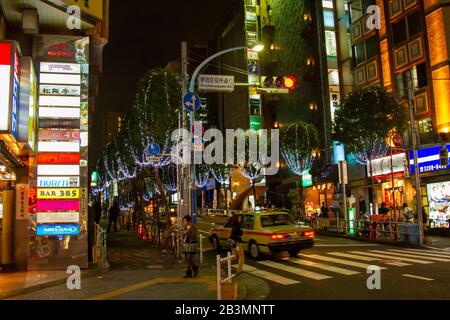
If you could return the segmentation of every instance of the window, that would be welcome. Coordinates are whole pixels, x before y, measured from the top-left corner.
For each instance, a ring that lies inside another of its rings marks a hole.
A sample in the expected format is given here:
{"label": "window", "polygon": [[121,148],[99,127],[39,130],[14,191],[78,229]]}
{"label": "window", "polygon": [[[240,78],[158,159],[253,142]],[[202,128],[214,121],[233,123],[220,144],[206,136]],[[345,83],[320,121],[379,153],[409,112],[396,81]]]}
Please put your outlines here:
{"label": "window", "polygon": [[400,44],[401,42],[406,41],[407,37],[406,30],[406,19],[403,19],[398,22],[392,25],[393,35],[393,39],[394,45]]}
{"label": "window", "polygon": [[355,45],[355,60],[357,65],[358,65],[378,55],[379,51],[379,47],[378,42],[376,37],[372,37],[372,38],[366,40],[362,42]]}
{"label": "window", "polygon": [[242,226],[241,224],[242,229],[251,230],[255,229],[254,228],[254,216],[252,215],[245,215],[244,217],[243,215]]}
{"label": "window", "polygon": [[422,20],[420,11],[417,11],[395,23],[392,25],[393,37],[393,42],[395,46],[419,34],[422,30]]}
{"label": "window", "polygon": [[352,21],[353,22],[355,21],[367,13],[368,6],[375,5],[376,0],[356,0],[352,2],[350,6],[350,10]]}
{"label": "window", "polygon": [[275,214],[277,215],[273,215],[261,216],[261,223],[262,227],[268,227],[283,226],[290,225],[294,224],[294,223],[291,218],[288,214]]}
{"label": "window", "polygon": [[412,84],[414,92],[416,92],[428,86],[428,82],[426,64],[425,62],[414,66],[409,70],[404,71],[403,73],[397,74],[396,81],[397,94],[402,97],[407,97],[407,76],[408,72],[411,72]]}
{"label": "window", "polygon": [[418,121],[418,126],[420,143],[423,144],[433,143],[434,141],[434,131],[433,127],[432,120],[431,118],[427,118]]}

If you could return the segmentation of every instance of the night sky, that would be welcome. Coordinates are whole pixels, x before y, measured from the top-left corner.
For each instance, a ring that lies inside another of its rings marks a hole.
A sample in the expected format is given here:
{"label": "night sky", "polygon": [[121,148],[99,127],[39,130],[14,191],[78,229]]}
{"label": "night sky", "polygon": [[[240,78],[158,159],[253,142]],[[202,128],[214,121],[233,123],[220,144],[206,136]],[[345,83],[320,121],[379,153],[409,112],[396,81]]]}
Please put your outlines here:
{"label": "night sky", "polygon": [[105,112],[114,111],[122,112],[131,108],[133,104],[139,78],[148,70],[153,68],[164,67],[169,61],[180,60],[181,50],[181,41],[185,40],[194,43],[202,42],[213,39],[215,26],[220,22],[224,13],[229,6],[234,0],[191,0],[187,1],[175,0],[170,1],[148,0],[111,0],[110,5],[110,27],[109,42],[105,47],[103,54],[103,72],[100,78],[99,96],[97,100],[96,113],[94,125],[94,145],[98,147],[93,150],[95,158],[99,155],[104,140]]}

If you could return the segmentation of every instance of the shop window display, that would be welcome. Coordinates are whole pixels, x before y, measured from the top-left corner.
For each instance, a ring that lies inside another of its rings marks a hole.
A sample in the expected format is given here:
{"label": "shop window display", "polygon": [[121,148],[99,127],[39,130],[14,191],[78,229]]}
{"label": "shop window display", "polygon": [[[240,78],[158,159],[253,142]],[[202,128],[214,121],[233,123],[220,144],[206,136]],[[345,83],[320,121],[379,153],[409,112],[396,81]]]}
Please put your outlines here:
{"label": "shop window display", "polygon": [[431,228],[450,228],[449,222],[450,220],[450,181],[445,181],[447,182],[442,182],[430,184],[427,185],[428,196],[429,206],[429,219]]}

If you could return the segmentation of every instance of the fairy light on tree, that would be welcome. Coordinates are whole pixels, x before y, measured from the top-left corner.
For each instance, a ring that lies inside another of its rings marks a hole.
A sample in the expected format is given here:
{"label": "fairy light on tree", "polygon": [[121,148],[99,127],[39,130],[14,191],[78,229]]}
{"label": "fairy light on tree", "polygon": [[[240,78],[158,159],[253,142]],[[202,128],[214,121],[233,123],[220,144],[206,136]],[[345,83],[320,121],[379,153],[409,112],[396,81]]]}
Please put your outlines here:
{"label": "fairy light on tree", "polygon": [[[283,158],[291,172],[300,177],[298,192],[300,198],[303,198],[303,190],[302,178],[304,171],[311,169],[314,159],[319,156],[318,151],[320,147],[319,134],[318,129],[312,124],[298,121],[293,123],[287,124],[280,128],[280,149]],[[302,202],[299,207],[299,213],[301,216],[304,212],[304,203]]]}
{"label": "fairy light on tree", "polygon": [[[396,95],[383,88],[374,87],[370,87],[351,92],[337,107],[335,113],[334,134],[334,138],[345,145],[347,150],[355,155],[356,161],[364,165],[368,164],[370,172],[372,186],[372,190],[375,190],[371,164],[374,159],[384,156],[387,151],[384,141],[393,131],[403,133],[406,129],[407,114]],[[374,192],[369,202],[373,203]],[[375,205],[373,209],[375,212]]]}

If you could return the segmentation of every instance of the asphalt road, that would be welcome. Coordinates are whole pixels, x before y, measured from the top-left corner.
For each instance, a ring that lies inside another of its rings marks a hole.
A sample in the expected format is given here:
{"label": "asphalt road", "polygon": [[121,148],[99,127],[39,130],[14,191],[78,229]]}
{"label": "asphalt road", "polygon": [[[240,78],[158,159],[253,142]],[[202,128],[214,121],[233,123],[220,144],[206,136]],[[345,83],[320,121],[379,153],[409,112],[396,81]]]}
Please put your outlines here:
{"label": "asphalt road", "polygon": [[[450,299],[450,252],[383,245],[325,236],[317,236],[315,247],[301,252],[297,258],[291,258],[287,255],[266,256],[261,260],[256,261],[247,257],[245,271],[265,280],[271,289],[268,299],[283,300],[326,299],[414,299],[429,300]],[[225,219],[208,217],[199,220],[198,226],[201,233],[206,235],[213,221],[218,224]],[[375,266],[380,267],[378,284],[373,279],[373,271],[368,273],[369,266]]]}

